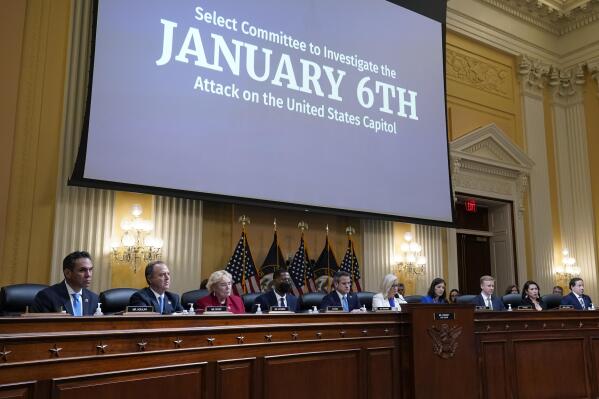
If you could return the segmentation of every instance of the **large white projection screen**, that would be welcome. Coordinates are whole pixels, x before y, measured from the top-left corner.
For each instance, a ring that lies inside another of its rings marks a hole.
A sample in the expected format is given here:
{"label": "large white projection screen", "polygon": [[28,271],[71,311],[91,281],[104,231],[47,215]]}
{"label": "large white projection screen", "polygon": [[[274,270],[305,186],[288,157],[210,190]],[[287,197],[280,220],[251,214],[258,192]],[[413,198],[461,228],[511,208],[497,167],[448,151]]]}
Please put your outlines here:
{"label": "large white projection screen", "polygon": [[98,184],[176,192],[205,197],[321,208],[443,223],[453,222],[446,128],[442,23],[383,0],[98,0],[89,113],[80,156],[84,163],[73,176],[72,184]]}

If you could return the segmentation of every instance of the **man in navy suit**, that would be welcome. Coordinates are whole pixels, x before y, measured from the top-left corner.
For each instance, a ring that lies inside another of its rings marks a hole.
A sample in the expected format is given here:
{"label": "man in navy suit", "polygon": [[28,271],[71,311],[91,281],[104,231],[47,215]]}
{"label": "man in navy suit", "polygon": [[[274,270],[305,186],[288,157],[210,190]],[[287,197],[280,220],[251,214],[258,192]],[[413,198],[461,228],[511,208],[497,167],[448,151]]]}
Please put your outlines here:
{"label": "man in navy suit", "polygon": [[491,310],[498,311],[502,311],[506,309],[501,299],[494,296],[495,281],[492,276],[485,275],[480,278],[481,294],[477,295],[471,302],[477,306],[483,306]]}
{"label": "man in navy suit", "polygon": [[179,312],[183,310],[178,294],[167,291],[170,286],[170,272],[167,265],[163,262],[158,260],[149,263],[145,269],[145,276],[149,286],[134,293],[131,297],[129,303],[130,306],[152,306],[155,312],[162,314],[171,314],[175,312]]}
{"label": "man in navy suit", "polygon": [[561,301],[561,305],[569,305],[573,307],[578,310],[586,310],[591,308],[592,302],[591,298],[584,294],[584,281],[580,278],[576,277],[571,279],[569,283],[569,287],[571,291],[568,295],[562,297]]}
{"label": "man in navy suit", "polygon": [[323,298],[320,305],[320,309],[325,309],[329,306],[342,306],[346,312],[359,311],[361,306],[357,295],[351,293],[351,277],[349,273],[343,271],[339,271],[334,274],[333,279],[334,290],[325,296]]}
{"label": "man in navy suit", "polygon": [[63,273],[65,278],[62,282],[44,289],[37,294],[35,298],[31,309],[33,312],[48,313],[65,311],[70,314],[76,316],[82,316],[93,315],[98,305],[98,295],[87,289],[91,283],[93,266],[90,254],[84,251],[77,251],[66,256],[63,261]]}
{"label": "man in navy suit", "polygon": [[298,311],[298,302],[297,298],[289,293],[291,286],[291,277],[286,268],[279,268],[273,272],[273,289],[257,297],[254,303],[254,312],[256,311],[258,303],[262,311],[268,311],[271,306],[288,307],[289,311],[296,312]]}

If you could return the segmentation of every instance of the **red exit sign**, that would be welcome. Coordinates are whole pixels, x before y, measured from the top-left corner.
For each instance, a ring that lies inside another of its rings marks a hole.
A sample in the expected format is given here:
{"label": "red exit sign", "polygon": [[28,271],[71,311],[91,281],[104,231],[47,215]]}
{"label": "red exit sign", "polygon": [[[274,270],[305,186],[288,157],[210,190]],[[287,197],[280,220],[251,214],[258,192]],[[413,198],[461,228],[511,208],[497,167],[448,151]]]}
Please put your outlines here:
{"label": "red exit sign", "polygon": [[473,213],[477,211],[477,204],[475,200],[473,199],[469,199],[464,202],[465,208],[465,209],[467,212],[471,212]]}

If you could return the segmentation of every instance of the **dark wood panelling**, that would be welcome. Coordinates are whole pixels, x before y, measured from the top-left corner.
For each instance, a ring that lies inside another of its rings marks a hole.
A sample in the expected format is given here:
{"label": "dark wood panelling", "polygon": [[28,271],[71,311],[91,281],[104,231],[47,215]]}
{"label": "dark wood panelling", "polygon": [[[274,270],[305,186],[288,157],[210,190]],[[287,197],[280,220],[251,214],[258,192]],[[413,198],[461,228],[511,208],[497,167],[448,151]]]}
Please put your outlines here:
{"label": "dark wood panelling", "polygon": [[577,339],[566,338],[565,339],[537,340],[514,340],[514,365],[517,390],[519,399],[547,399],[558,398],[562,399],[579,398],[591,398],[590,385],[586,368],[587,366],[584,341],[581,337]]}
{"label": "dark wood panelling", "polygon": [[393,348],[381,348],[377,349],[371,349],[367,351],[367,370],[368,380],[367,387],[370,387],[367,391],[367,399],[375,399],[391,397],[396,397],[397,393],[394,392],[393,373],[394,367]]}
{"label": "dark wood panelling", "polygon": [[265,358],[264,374],[264,399],[277,399],[281,398],[292,399],[320,398],[335,399],[359,399],[360,368],[359,363],[359,351],[343,351],[334,353],[327,352],[302,355],[270,357]]}
{"label": "dark wood panelling", "polygon": [[252,398],[253,387],[254,383],[254,367],[255,359],[246,359],[242,360],[223,361],[217,363],[217,392],[216,397],[220,399],[248,399]]}
{"label": "dark wood panelling", "polygon": [[487,399],[503,399],[511,397],[509,376],[506,368],[507,364],[505,356],[506,348],[506,344],[504,340],[503,342],[486,342],[481,345],[481,376],[483,397]]}
{"label": "dark wood panelling", "polygon": [[0,387],[0,399],[33,399],[33,394],[34,382],[27,382],[29,383],[13,384]]}
{"label": "dark wood panelling", "polygon": [[121,398],[126,399],[154,399],[175,398],[205,398],[204,392],[205,388],[204,374],[205,364],[180,367],[161,367],[153,369],[146,369],[123,373],[105,373],[87,376],[62,379],[54,381],[53,399],[104,399],[108,398],[115,399]]}

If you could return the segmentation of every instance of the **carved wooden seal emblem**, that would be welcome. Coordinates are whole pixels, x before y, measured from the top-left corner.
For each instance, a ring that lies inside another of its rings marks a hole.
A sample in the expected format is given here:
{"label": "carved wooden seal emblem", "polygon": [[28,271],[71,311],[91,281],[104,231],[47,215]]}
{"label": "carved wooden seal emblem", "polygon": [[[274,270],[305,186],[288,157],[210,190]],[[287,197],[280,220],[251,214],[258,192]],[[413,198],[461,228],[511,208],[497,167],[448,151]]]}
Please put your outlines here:
{"label": "carved wooden seal emblem", "polygon": [[433,342],[433,353],[434,353],[444,359],[448,359],[454,356],[458,346],[457,338],[462,334],[462,326],[453,326],[451,327],[447,324],[441,324],[439,327],[433,326],[427,330]]}

